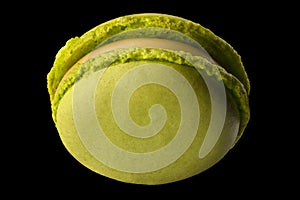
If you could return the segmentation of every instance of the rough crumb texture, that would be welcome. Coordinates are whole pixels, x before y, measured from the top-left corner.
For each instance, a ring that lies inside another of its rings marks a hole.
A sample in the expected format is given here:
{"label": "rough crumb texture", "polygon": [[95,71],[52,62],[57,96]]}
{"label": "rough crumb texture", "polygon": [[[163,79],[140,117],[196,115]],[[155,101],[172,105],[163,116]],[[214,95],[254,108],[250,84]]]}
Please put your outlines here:
{"label": "rough crumb texture", "polygon": [[72,65],[76,63],[81,58],[92,50],[103,41],[112,36],[125,31],[140,28],[155,27],[168,29],[178,31],[190,37],[195,40],[206,49],[206,50],[219,64],[243,83],[248,95],[250,91],[250,84],[239,55],[237,53],[230,45],[207,29],[196,23],[179,17],[163,14],[156,14],[151,13],[147,14],[137,14],[119,17],[99,25],[90,30],[81,36],[73,38],[67,41],[66,45],[59,50],[57,54],[52,68],[47,76],[49,95],[52,102],[56,90],[62,78]]}
{"label": "rough crumb texture", "polygon": [[87,61],[85,63],[76,65],[68,75],[62,82],[52,102],[52,111],[54,120],[56,123],[56,114],[60,99],[61,99],[68,90],[70,88],[74,85],[76,81],[79,81],[82,77],[87,76],[92,73],[105,67],[113,66],[119,64],[135,61],[149,61],[179,64],[185,67],[195,67],[219,81],[223,81],[226,88],[229,93],[233,98],[237,106],[240,113],[240,128],[237,140],[239,139],[245,128],[249,120],[250,115],[248,97],[247,92],[242,83],[235,77],[228,73],[222,68],[209,62],[205,59],[199,56],[193,56],[189,53],[151,48],[137,48],[116,49],[116,50],[107,52]]}

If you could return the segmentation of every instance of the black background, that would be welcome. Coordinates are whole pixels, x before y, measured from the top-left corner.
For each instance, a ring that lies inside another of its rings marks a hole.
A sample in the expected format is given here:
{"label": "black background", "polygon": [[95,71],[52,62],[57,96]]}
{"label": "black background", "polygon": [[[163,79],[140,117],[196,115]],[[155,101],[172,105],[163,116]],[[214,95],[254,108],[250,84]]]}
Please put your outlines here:
{"label": "black background", "polygon": [[[7,101],[17,101],[23,111],[16,109],[20,117],[10,117],[22,122],[22,131],[18,131],[18,125],[9,125],[18,135],[11,140],[18,145],[19,149],[10,148],[8,167],[12,172],[6,172],[9,178],[5,185],[11,186],[24,195],[33,196],[56,196],[65,195],[74,196],[83,195],[100,198],[107,194],[109,198],[121,195],[121,198],[156,198],[162,195],[181,195],[185,198],[214,198],[220,195],[224,198],[229,199],[233,198],[242,199],[251,197],[258,198],[262,195],[271,196],[282,194],[286,196],[290,195],[294,190],[290,182],[297,178],[297,174],[289,174],[293,167],[295,158],[290,154],[297,151],[292,145],[282,150],[283,145],[293,139],[281,136],[285,134],[289,135],[292,129],[285,127],[284,132],[279,125],[287,115],[278,115],[284,109],[280,106],[273,106],[277,92],[289,92],[280,88],[278,75],[269,75],[278,69],[274,66],[279,65],[279,69],[285,68],[280,58],[284,56],[277,49],[278,45],[274,44],[274,40],[284,43],[290,38],[282,35],[284,31],[289,31],[288,19],[282,18],[282,12],[290,12],[286,7],[276,3],[263,5],[260,3],[241,1],[234,3],[227,1],[219,2],[211,1],[207,2],[184,0],[180,2],[174,1],[120,1],[112,0],[105,3],[94,3],[87,1],[69,3],[40,2],[19,4],[20,8],[25,7],[12,23],[7,23],[11,32],[7,32],[15,38],[8,43],[14,42],[13,48],[23,48],[18,57],[10,51],[9,56],[11,62],[18,63],[12,70],[22,77],[18,86],[19,97]],[[162,13],[179,16],[196,22],[209,29],[232,45],[241,56],[251,83],[250,103],[251,113],[251,119],[242,137],[233,149],[217,164],[203,173],[188,179],[165,185],[149,186],[129,184],[116,181],[97,174],[84,167],[71,156],[63,146],[51,117],[50,103],[46,84],[46,76],[51,68],[57,52],[65,43],[70,38],[81,35],[99,24],[114,18],[125,15],[145,12]],[[271,62],[272,58],[277,58],[276,63]],[[11,195],[19,194],[14,191]],[[284,189],[286,185],[288,190]]]}

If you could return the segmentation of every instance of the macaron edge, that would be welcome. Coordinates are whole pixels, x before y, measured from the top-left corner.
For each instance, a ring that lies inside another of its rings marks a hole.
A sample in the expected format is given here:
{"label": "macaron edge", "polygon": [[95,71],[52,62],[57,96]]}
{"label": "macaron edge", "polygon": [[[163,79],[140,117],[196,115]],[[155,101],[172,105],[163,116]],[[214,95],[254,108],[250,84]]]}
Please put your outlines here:
{"label": "macaron edge", "polygon": [[85,76],[87,76],[92,73],[103,68],[119,64],[136,61],[144,61],[167,62],[181,65],[184,67],[196,67],[204,71],[207,75],[212,76],[220,81],[223,81],[224,85],[230,96],[234,101],[240,113],[240,129],[236,141],[240,138],[250,119],[250,111],[247,91],[242,83],[235,77],[219,66],[211,63],[199,56],[193,56],[187,52],[181,52],[169,50],[152,48],[148,48],[132,47],[134,48],[119,49],[101,54],[94,58],[90,59],[86,62],[81,64],[77,64],[74,68],[62,82],[52,103],[52,111],[54,122],[56,122],[56,114],[60,99],[63,98],[64,94],[78,81]]}
{"label": "macaron edge", "polygon": [[144,27],[158,27],[175,30],[185,34],[189,36],[200,43],[217,62],[230,73],[237,77],[243,84],[249,96],[250,91],[250,83],[241,60],[241,58],[235,50],[225,41],[221,38],[217,36],[208,29],[201,26],[201,25],[180,17],[166,14],[152,13],[145,13],[143,14],[135,14],[123,16],[110,20],[95,27],[88,31],[80,37],[75,37],[68,40],[65,46],[60,49],[56,55],[53,66],[47,76],[47,85],[51,101],[53,100],[55,92],[62,78],[72,65],[76,63],[78,60],[91,51],[100,43],[111,36],[124,31]]}

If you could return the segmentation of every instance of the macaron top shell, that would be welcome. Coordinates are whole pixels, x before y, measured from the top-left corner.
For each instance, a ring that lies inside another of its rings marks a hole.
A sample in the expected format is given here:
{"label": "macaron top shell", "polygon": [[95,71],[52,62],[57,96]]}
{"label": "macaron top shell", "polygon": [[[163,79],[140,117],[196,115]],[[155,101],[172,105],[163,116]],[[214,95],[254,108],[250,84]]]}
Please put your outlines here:
{"label": "macaron top shell", "polygon": [[250,89],[250,84],[240,57],[236,51],[225,41],[213,33],[208,29],[203,27],[199,24],[193,22],[189,20],[175,16],[156,13],[147,13],[143,14],[136,14],[124,16],[108,21],[95,27],[84,34],[80,37],[75,37],[67,41],[66,45],[59,50],[57,54],[52,68],[47,77],[48,83],[48,88],[50,96],[50,100],[52,101],[58,86],[65,73],[82,57],[90,52],[107,39],[122,32],[141,28],[152,27],[156,27],[178,31],[188,36],[198,42],[222,67],[241,81],[247,92],[249,95]]}

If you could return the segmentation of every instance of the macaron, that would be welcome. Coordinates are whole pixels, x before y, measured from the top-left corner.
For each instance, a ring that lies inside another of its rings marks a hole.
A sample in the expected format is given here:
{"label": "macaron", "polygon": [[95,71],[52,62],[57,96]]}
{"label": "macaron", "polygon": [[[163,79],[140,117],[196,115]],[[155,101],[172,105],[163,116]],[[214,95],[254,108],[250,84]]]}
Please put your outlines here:
{"label": "macaron", "polygon": [[249,105],[250,83],[240,56],[232,46],[208,29],[193,21],[176,16],[158,13],[143,13],[121,16],[98,25],[80,36],[69,39],[57,53],[52,67],[47,76],[47,85],[51,106],[53,120],[63,144],[73,157],[80,163],[97,174],[126,183],[150,185],[165,184],[183,180],[201,173],[216,165],[236,144],[245,130],[250,119],[250,109]]}

